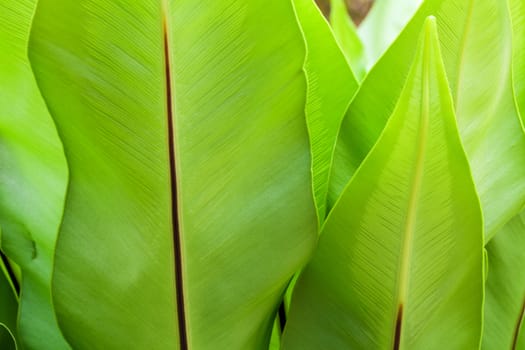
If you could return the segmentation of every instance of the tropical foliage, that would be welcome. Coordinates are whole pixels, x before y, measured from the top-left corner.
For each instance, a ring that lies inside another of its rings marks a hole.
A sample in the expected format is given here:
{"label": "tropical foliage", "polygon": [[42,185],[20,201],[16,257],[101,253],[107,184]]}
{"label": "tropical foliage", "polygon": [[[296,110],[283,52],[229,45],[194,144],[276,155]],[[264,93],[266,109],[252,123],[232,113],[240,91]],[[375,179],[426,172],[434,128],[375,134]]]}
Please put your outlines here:
{"label": "tropical foliage", "polygon": [[0,349],[191,349],[273,350],[344,349],[525,349],[525,74],[525,0],[377,0],[359,27],[350,20],[344,0],[330,0],[331,12],[325,19],[313,0],[218,0],[202,2],[183,0],[0,0]]}

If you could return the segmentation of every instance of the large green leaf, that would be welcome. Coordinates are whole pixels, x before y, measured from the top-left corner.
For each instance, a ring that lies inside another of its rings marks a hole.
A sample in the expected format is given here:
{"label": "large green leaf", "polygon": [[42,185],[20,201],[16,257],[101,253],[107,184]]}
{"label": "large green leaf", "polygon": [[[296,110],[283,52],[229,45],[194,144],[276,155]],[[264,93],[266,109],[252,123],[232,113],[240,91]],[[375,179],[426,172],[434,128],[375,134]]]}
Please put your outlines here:
{"label": "large green leaf", "polygon": [[525,131],[525,2],[522,0],[508,0],[510,6],[512,22],[513,34],[512,42],[513,44],[513,81],[517,103],[521,113],[521,118],[522,126]]}
{"label": "large green leaf", "polygon": [[372,8],[358,28],[358,34],[361,40],[364,44],[364,52],[366,63],[366,69],[369,70],[392,43],[409,21],[424,0],[379,0],[374,2]]}
{"label": "large green leaf", "polygon": [[312,159],[313,184],[320,223],[325,219],[329,172],[338,131],[343,117],[350,102],[358,87],[358,83],[337,44],[327,22],[315,4],[312,0],[293,0],[299,22],[301,26],[307,49],[307,54],[304,66],[307,82],[306,114],[310,136]]}
{"label": "large green leaf", "polygon": [[[488,279],[486,285],[484,334],[482,348],[488,350],[511,349],[525,349],[525,339],[523,322],[525,302],[525,211],[509,222],[487,246],[489,265]],[[523,343],[518,347],[520,337]]]}
{"label": "large green leaf", "polygon": [[487,241],[525,205],[525,136],[521,129],[514,101],[511,77],[511,29],[506,1],[496,0],[470,0],[466,1],[446,0],[427,0],[396,41],[371,71],[351,104],[342,124],[335,152],[328,201],[331,207],[354,172],[376,141],[394,107],[409,68],[406,58],[414,52],[414,43],[417,37],[417,29],[423,22],[425,16],[435,14],[442,32],[441,39],[445,64],[451,85],[459,128],[483,208],[485,231]]}
{"label": "large green leaf", "polygon": [[435,20],[429,19],[425,26],[423,44],[418,53],[396,108],[379,140],[361,166],[326,221],[315,255],[300,277],[294,290],[289,318],[283,337],[283,349],[444,349],[474,349],[478,347],[481,335],[483,286],[483,240],[481,211],[465,154],[460,141],[455,120],[452,101],[439,51]]}
{"label": "large green leaf", "polygon": [[62,148],[52,121],[36,85],[27,56],[27,47],[31,21],[36,4],[35,0],[0,0],[0,165],[0,224],[2,232],[1,250],[22,268],[19,332],[22,346],[28,349],[49,349],[56,350],[68,348],[59,331],[52,307],[50,287],[53,252],[61,218],[67,182],[67,170]]}
{"label": "large green leaf", "polygon": [[16,329],[18,304],[17,295],[6,269],[3,259],[0,259],[0,348],[7,350],[16,349]]}
{"label": "large green leaf", "polygon": [[40,0],[33,24],[29,55],[39,84],[62,137],[70,170],[70,182],[62,227],[57,245],[53,292],[59,323],[74,349],[267,349],[274,317],[288,281],[310,255],[317,238],[317,221],[311,186],[309,142],[304,112],[306,84],[302,68],[306,51],[291,1],[275,0],[160,1],[90,0]]}

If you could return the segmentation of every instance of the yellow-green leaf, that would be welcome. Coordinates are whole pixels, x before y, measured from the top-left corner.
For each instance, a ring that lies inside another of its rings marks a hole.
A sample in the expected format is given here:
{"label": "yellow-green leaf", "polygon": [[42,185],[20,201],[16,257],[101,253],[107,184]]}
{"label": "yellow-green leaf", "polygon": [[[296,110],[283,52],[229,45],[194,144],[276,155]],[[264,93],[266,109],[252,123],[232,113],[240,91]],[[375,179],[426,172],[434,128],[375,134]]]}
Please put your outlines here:
{"label": "yellow-green leaf", "polygon": [[297,15],[305,40],[307,52],[304,67],[307,80],[306,115],[309,130],[312,156],[313,185],[320,223],[323,224],[326,214],[326,207],[329,173],[338,132],[342,119],[351,100],[358,88],[358,83],[346,61],[344,56],[336,42],[328,24],[313,1],[314,0],[293,0]]}
{"label": "yellow-green leaf", "polygon": [[317,220],[313,198],[309,144],[305,114],[306,88],[303,66],[306,50],[291,1],[273,0],[156,1],[146,0],[40,0],[33,24],[30,53],[33,69],[62,139],[70,170],[70,181],[63,222],[57,245],[53,292],[59,324],[74,349],[138,349],[267,349],[278,304],[289,281],[310,255],[317,238]]}
{"label": "yellow-green leaf", "polygon": [[521,127],[514,99],[511,75],[511,29],[507,3],[500,0],[427,0],[398,38],[367,76],[351,105],[342,123],[335,151],[328,198],[329,207],[333,206],[344,187],[379,136],[394,107],[409,69],[408,57],[413,53],[418,30],[427,15],[435,14],[442,34],[440,40],[443,50],[443,56],[454,100],[459,129],[483,208],[486,242],[490,240],[503,225],[518,213],[525,204],[525,135]]}
{"label": "yellow-green leaf", "polygon": [[316,253],[300,277],[294,290],[289,318],[283,337],[283,350],[338,349],[444,349],[462,350],[478,348],[481,335],[483,286],[483,239],[481,211],[466,157],[459,138],[451,97],[439,48],[435,20],[430,17],[426,23],[421,44],[405,85],[392,115],[381,136],[348,185],[327,220]]}
{"label": "yellow-green leaf", "polygon": [[52,350],[69,349],[68,345],[63,338],[57,324],[51,300],[51,278],[54,248],[61,219],[67,183],[67,169],[62,147],[54,125],[36,84],[27,55],[30,26],[37,0],[0,0],[0,228],[2,232],[1,248],[22,270],[19,330],[21,346],[25,349]]}
{"label": "yellow-green leaf", "polygon": [[522,212],[505,225],[503,229],[487,245],[489,267],[484,310],[485,314],[484,321],[484,329],[482,349],[489,350],[509,349],[513,350],[524,349],[525,344],[521,339],[525,338],[523,322],[525,310],[525,212]]}

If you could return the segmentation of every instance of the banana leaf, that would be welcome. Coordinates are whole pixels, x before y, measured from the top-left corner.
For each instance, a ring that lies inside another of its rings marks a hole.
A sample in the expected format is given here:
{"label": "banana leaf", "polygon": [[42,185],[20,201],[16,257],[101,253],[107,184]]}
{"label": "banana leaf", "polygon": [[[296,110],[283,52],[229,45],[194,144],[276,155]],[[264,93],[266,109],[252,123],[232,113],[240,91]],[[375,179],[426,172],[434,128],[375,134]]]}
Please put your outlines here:
{"label": "banana leaf", "polygon": [[508,0],[510,8],[512,21],[512,28],[513,34],[512,38],[513,50],[513,82],[516,99],[520,112],[522,127],[525,132],[525,2],[522,0]]}
{"label": "banana leaf", "polygon": [[511,30],[507,2],[499,0],[470,0],[466,1],[446,0],[427,0],[398,38],[367,76],[351,105],[342,123],[335,151],[328,198],[328,207],[332,207],[357,168],[375,143],[394,107],[409,68],[406,57],[414,52],[414,43],[425,17],[434,13],[442,33],[441,40],[445,65],[450,81],[459,128],[481,201],[484,217],[486,243],[490,240],[506,222],[516,215],[525,204],[525,135],[522,130],[513,95],[511,72]]}
{"label": "banana leaf", "polygon": [[293,2],[306,44],[307,53],[304,66],[307,82],[306,115],[309,130],[312,158],[313,185],[320,223],[323,223],[326,216],[326,205],[328,186],[329,172],[338,131],[343,117],[351,100],[358,88],[358,83],[352,71],[345,60],[344,56],[337,44],[328,24],[315,4],[312,0],[294,0]]}
{"label": "banana leaf", "polygon": [[74,349],[267,349],[277,308],[290,278],[306,262],[317,240],[317,218],[313,199],[309,142],[305,118],[306,80],[302,69],[306,51],[291,1],[271,0],[197,2],[193,1],[40,0],[33,23],[29,54],[38,83],[63,141],[70,172],[70,182],[56,250],[53,280],[53,297],[60,326]]}
{"label": "banana leaf", "polygon": [[483,283],[483,229],[481,211],[465,153],[461,144],[454,115],[453,104],[441,57],[434,18],[429,18],[425,25],[419,49],[396,107],[377,143],[365,159],[327,219],[314,256],[301,275],[294,290],[288,321],[283,336],[283,349],[368,349],[444,349],[474,349],[479,347],[482,319]]}
{"label": "banana leaf", "polygon": [[36,85],[27,56],[27,48],[31,21],[37,2],[32,0],[0,0],[0,150],[0,228],[2,232],[1,250],[21,269],[21,296],[19,310],[19,324],[20,346],[25,349],[56,350],[69,348],[59,330],[52,306],[50,285],[54,247],[61,218],[67,182],[67,169],[61,144],[54,125]]}
{"label": "banana leaf", "polygon": [[509,222],[487,246],[489,266],[488,279],[486,285],[484,328],[482,349],[487,350],[512,349],[512,350],[525,349],[525,333],[523,323],[525,309],[525,210]]}
{"label": "banana leaf", "polygon": [[346,5],[344,0],[331,0],[330,22],[333,32],[338,43],[345,56],[346,60],[360,82],[366,74],[367,70],[365,59],[364,43],[361,40],[357,33],[357,29],[348,14]]}

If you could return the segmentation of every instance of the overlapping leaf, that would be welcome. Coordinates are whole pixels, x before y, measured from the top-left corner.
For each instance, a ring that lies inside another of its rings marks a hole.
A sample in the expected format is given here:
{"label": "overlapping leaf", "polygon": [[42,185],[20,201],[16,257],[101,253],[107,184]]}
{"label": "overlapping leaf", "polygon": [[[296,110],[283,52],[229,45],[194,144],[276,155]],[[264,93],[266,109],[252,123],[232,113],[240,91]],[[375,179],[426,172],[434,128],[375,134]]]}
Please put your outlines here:
{"label": "overlapping leaf", "polygon": [[27,47],[31,21],[36,4],[35,0],[0,0],[0,179],[0,223],[2,234],[1,250],[22,268],[19,332],[22,346],[27,349],[46,349],[59,350],[68,348],[58,329],[51,302],[50,288],[53,251],[61,218],[67,180],[67,170],[62,148],[51,118],[40,95],[27,58]]}
{"label": "overlapping leaf", "polygon": [[329,172],[338,131],[343,117],[350,102],[358,87],[358,83],[353,73],[347,64],[343,55],[336,43],[327,23],[312,0],[293,0],[299,22],[304,36],[307,52],[304,68],[307,80],[306,116],[309,130],[312,156],[313,185],[320,222],[325,220]]}
{"label": "overlapping leaf", "polygon": [[445,343],[447,349],[473,349],[478,348],[481,334],[483,286],[483,238],[481,212],[468,164],[457,130],[452,101],[440,55],[435,22],[431,18],[426,23],[423,41],[393,114],[380,138],[343,193],[327,220],[314,257],[299,279],[294,291],[290,314],[283,338],[283,349],[442,349]]}
{"label": "overlapping leaf", "polygon": [[486,285],[484,334],[482,349],[489,350],[510,349],[514,350],[525,349],[525,335],[523,323],[525,309],[525,211],[510,221],[487,246],[489,266],[489,271]]}
{"label": "overlapping leaf", "polygon": [[480,197],[484,214],[485,232],[487,241],[525,205],[525,136],[521,129],[513,95],[511,76],[511,34],[510,21],[506,2],[498,0],[471,0],[458,2],[454,0],[429,0],[424,2],[417,14],[370,73],[352,103],[342,124],[336,148],[328,198],[330,207],[335,202],[345,185],[376,141],[393,109],[409,67],[406,57],[414,51],[413,44],[417,36],[417,29],[428,14],[435,14],[442,32],[441,39],[445,64],[450,81],[459,128]]}
{"label": "overlapping leaf", "polygon": [[317,238],[317,222],[311,186],[309,142],[304,114],[306,89],[303,67],[305,48],[291,2],[279,0],[211,1],[40,0],[33,25],[30,56],[37,79],[61,135],[70,168],[70,183],[62,228],[58,239],[53,295],[61,328],[75,349],[179,349],[267,349],[276,309],[287,283],[308,257]]}

